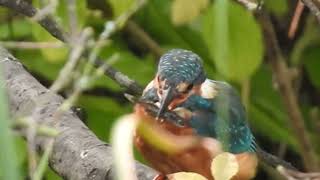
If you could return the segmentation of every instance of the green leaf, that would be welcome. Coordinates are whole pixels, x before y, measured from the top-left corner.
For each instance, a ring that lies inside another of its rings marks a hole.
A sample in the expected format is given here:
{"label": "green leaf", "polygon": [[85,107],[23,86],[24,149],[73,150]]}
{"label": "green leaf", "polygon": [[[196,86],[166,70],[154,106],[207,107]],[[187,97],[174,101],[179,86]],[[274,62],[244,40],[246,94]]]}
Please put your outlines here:
{"label": "green leaf", "polygon": [[180,25],[188,23],[195,19],[200,13],[202,9],[206,8],[208,6],[209,2],[209,0],[196,0],[198,1],[190,0],[174,0],[171,6],[171,17],[173,24],[178,25]]}
{"label": "green leaf", "polygon": [[119,16],[130,9],[130,8],[135,2],[135,0],[107,0],[111,5],[112,7],[114,16],[117,17]]}
{"label": "green leaf", "polygon": [[46,79],[53,81],[55,79],[63,65],[63,62],[52,62],[44,60],[46,59],[46,58],[40,50],[20,50],[22,51],[17,51],[15,55],[30,71],[40,75]]}
{"label": "green leaf", "polygon": [[11,24],[7,23],[1,23],[0,28],[0,39],[4,40],[5,39],[12,40],[12,38],[24,38],[29,37],[30,33],[31,35],[31,31],[30,29],[31,23],[23,19],[16,19],[11,22]]}
{"label": "green leaf", "polygon": [[305,50],[305,51],[303,54],[303,60],[308,76],[310,79],[313,85],[320,89],[320,70],[319,72],[320,64],[320,45],[312,47],[311,47]]}
{"label": "green leaf", "polygon": [[226,152],[224,152],[215,157],[212,162],[211,167],[211,172],[215,180],[229,180],[238,173],[239,169],[239,165],[237,161],[236,156],[230,153]]}
{"label": "green leaf", "polygon": [[[15,180],[19,180],[20,178],[20,174],[18,166],[18,161],[16,153],[15,144],[12,132],[10,130],[11,124],[9,120],[9,111],[7,99],[5,91],[5,83],[3,79],[1,78],[4,76],[0,76],[0,142],[1,146],[0,161],[0,179]],[[4,58],[1,53],[4,51],[0,49],[0,53],[1,59],[5,59]],[[0,65],[0,74],[2,74],[2,68]]]}
{"label": "green leaf", "polygon": [[263,56],[263,44],[261,30],[259,26],[255,21],[253,15],[241,6],[230,1],[220,0],[214,3],[203,18],[203,36],[209,48],[212,57],[217,68],[217,71],[223,75],[228,79],[238,82],[241,82],[249,78],[261,64]]}
{"label": "green leaf", "polygon": [[[45,58],[43,59],[53,63],[57,63],[63,61],[67,59],[68,49],[67,47],[63,47],[61,48],[57,48],[51,49],[49,48],[41,49],[41,52]],[[67,10],[66,0],[62,0],[64,1],[59,1],[57,8],[57,10],[55,13],[56,17],[60,17],[56,19],[64,29],[66,29],[70,27],[69,23],[68,8]],[[39,25],[35,24],[31,26],[32,32],[32,34],[35,40],[40,41],[56,42],[60,41],[56,39]],[[78,27],[75,28],[77,29],[81,29],[85,24],[87,15],[88,15],[86,7],[86,1],[76,1],[76,9],[77,23]],[[34,2],[36,5],[39,4],[38,0]]]}
{"label": "green leaf", "polygon": [[[263,66],[254,74],[251,80],[251,93],[250,102],[248,110],[248,118],[251,126],[255,133],[259,134],[269,139],[273,142],[284,142],[288,144],[293,150],[297,151],[298,149],[297,142],[291,128],[288,128],[288,116],[285,110],[280,96],[278,92],[273,88],[272,73],[270,69]],[[272,129],[272,133],[270,133],[270,129]]]}
{"label": "green leaf", "polygon": [[298,65],[302,62],[304,62],[303,54],[305,50],[306,49],[311,46],[319,45],[320,39],[319,34],[320,32],[318,24],[315,18],[311,16],[310,15],[307,19],[306,24],[304,28],[304,34],[303,32],[297,41],[294,45],[292,52],[290,56],[290,60],[294,65]]}

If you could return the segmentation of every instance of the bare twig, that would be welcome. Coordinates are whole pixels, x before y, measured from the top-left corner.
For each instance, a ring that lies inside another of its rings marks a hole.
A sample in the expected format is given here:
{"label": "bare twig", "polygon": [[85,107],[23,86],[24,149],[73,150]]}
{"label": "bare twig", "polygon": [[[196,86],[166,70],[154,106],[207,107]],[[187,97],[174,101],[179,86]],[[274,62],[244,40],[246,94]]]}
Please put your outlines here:
{"label": "bare twig", "polygon": [[311,13],[316,17],[319,23],[320,23],[320,2],[317,0],[301,0],[304,4],[306,6],[310,9]]}
{"label": "bare twig", "polygon": [[294,37],[297,30],[297,28],[299,24],[300,18],[304,9],[304,4],[300,1],[298,1],[295,11],[295,12],[292,19],[289,29],[288,34],[288,36],[291,40]]}
{"label": "bare twig", "polygon": [[55,48],[59,48],[66,47],[64,46],[66,45],[61,42],[33,42],[15,41],[0,41],[0,45],[7,48],[11,48],[26,49],[40,49]]}
{"label": "bare twig", "polygon": [[285,168],[281,166],[277,167],[278,172],[288,179],[289,180],[319,180],[320,178],[320,173],[315,172],[311,173],[305,173],[288,169]]}
{"label": "bare twig", "polygon": [[85,28],[87,29],[84,29],[77,41],[78,42],[73,44],[74,46],[71,51],[70,53],[68,62],[65,64],[63,68],[60,72],[58,77],[55,81],[50,88],[52,91],[57,92],[61,90],[63,88],[72,80],[72,74],[74,69],[77,65],[84,50],[87,43],[85,42],[88,40],[92,33],[92,30],[89,28]]}
{"label": "bare twig", "polygon": [[318,168],[317,159],[313,148],[304,124],[304,120],[301,113],[296,95],[295,95],[290,76],[288,76],[288,68],[286,64],[278,43],[278,41],[273,28],[273,25],[268,15],[262,12],[257,15],[257,17],[262,26],[265,35],[266,49],[268,50],[267,55],[271,65],[278,84],[281,97],[287,111],[290,121],[289,125],[292,125],[295,135],[299,143],[302,157],[305,165],[308,170],[315,170]]}
{"label": "bare twig", "polygon": [[46,17],[51,15],[52,14],[56,11],[56,8],[58,4],[58,1],[56,0],[50,0],[48,4],[44,7],[37,11],[37,12],[31,19],[35,21],[40,21]]}
{"label": "bare twig", "polygon": [[129,20],[126,25],[125,30],[133,36],[135,36],[138,40],[142,42],[144,46],[148,48],[156,57],[157,59],[161,57],[164,51],[157,43],[157,42],[150,37],[140,26],[133,21],[131,20]]}
{"label": "bare twig", "polygon": [[33,118],[29,118],[30,123],[31,122],[29,127],[28,128],[26,132],[28,132],[27,133],[26,137],[28,142],[27,147],[28,156],[28,160],[29,176],[32,177],[33,177],[35,170],[36,172],[37,163],[37,159],[36,144],[35,140],[36,132],[36,128],[37,124],[35,123]]}
{"label": "bare twig", "polygon": [[[44,136],[53,137],[57,136],[59,132],[56,129],[41,125],[37,125],[36,128],[36,135],[40,136]],[[23,117],[25,118],[20,118],[14,121],[13,124],[13,128],[20,130],[25,128],[29,128],[35,125],[32,125],[32,120],[28,119],[31,117]]]}
{"label": "bare twig", "polygon": [[[119,84],[119,85],[129,91],[128,92],[128,93],[136,95],[141,95],[142,91],[143,91],[143,87],[141,86],[135,81],[131,79],[126,75],[122,73],[110,66],[105,70],[104,74]],[[95,64],[96,67],[102,66],[101,65],[103,61],[96,61]]]}
{"label": "bare twig", "polygon": [[76,39],[77,38],[79,33],[78,32],[78,22],[76,10],[76,4],[75,0],[67,0],[66,3],[68,10],[69,26],[69,31],[71,35],[71,42],[74,43],[75,43]]}
{"label": "bare twig", "polygon": [[[18,12],[28,17],[34,17],[38,11],[36,8],[35,8],[30,4],[23,0],[0,0],[0,6],[3,6],[9,8]],[[47,16],[37,22],[45,29],[54,37],[64,42],[66,42],[68,39],[67,33],[63,32],[56,21],[49,16]]]}
{"label": "bare twig", "polygon": [[48,165],[49,157],[51,155],[53,147],[54,141],[55,140],[51,138],[48,142],[48,143],[41,158],[38,166],[33,176],[32,175],[32,180],[42,180],[42,178]]}

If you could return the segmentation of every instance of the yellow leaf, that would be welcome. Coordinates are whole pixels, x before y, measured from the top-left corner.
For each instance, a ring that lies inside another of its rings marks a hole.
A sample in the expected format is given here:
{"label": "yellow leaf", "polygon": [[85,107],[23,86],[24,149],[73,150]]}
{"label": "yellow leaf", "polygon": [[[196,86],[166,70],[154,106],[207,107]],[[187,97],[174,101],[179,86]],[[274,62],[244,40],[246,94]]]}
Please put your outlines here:
{"label": "yellow leaf", "polygon": [[173,24],[178,25],[180,25],[188,23],[195,19],[199,14],[200,14],[201,10],[207,7],[209,3],[209,0],[174,0],[171,7],[171,17]]}
{"label": "yellow leaf", "polygon": [[227,152],[224,152],[215,157],[212,162],[211,167],[211,172],[215,180],[230,180],[232,177],[236,175],[239,169],[239,166],[236,158],[235,155],[232,154]]}
{"label": "yellow leaf", "polygon": [[206,180],[208,179],[203,176],[199,174],[190,172],[179,172],[177,173],[176,173],[168,175],[169,179],[170,180]]}

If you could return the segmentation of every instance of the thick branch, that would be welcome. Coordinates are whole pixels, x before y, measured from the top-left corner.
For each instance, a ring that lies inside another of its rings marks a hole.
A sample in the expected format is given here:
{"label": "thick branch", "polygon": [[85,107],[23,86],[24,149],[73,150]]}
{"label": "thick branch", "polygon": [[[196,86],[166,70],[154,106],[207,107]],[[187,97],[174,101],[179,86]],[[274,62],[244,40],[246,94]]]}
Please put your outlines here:
{"label": "thick branch", "polygon": [[[62,97],[51,92],[30,75],[17,60],[4,49],[0,47],[0,65],[4,71],[5,84],[7,88],[11,113],[14,117],[31,116],[35,119],[37,123],[57,129],[60,133],[55,139],[52,154],[50,157],[50,166],[62,177],[66,179],[75,179],[79,180],[96,179],[112,179],[113,169],[112,165],[111,148],[109,145],[99,140],[82,122],[72,111],[68,111],[58,116],[59,118],[55,118],[54,114],[63,101]],[[141,164],[137,164],[138,175],[139,179],[150,179],[156,175],[155,171]],[[40,149],[44,149],[49,139],[42,137],[36,137],[36,143]]]}

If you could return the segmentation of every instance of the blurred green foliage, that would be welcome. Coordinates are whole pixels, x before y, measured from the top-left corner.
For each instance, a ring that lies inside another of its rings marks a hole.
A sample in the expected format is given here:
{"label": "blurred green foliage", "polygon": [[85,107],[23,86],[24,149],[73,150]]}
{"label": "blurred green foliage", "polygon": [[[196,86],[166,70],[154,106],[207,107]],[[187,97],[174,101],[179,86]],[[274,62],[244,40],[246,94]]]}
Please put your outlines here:
{"label": "blurred green foliage", "polygon": [[[144,7],[134,15],[133,20],[165,50],[173,48],[184,48],[194,51],[202,57],[208,77],[212,79],[224,80],[234,83],[235,87],[240,87],[244,80],[250,80],[250,102],[247,110],[250,123],[255,135],[268,143],[260,145],[267,148],[272,142],[274,145],[287,144],[290,151],[298,152],[298,145],[288,122],[288,117],[285,111],[278,92],[274,88],[273,76],[268,64],[263,62],[264,52],[263,38],[261,32],[261,28],[257,23],[252,14],[232,0],[219,6],[219,0],[183,3],[178,0],[149,0]],[[301,69],[301,86],[298,94],[304,108],[306,121],[313,123],[307,112],[319,105],[319,101],[315,101],[311,95],[319,95],[320,89],[320,43],[318,26],[311,16],[307,16],[306,28],[296,37],[295,44],[291,44],[293,50],[287,52],[286,56],[291,67]],[[145,86],[152,79],[156,70],[157,59],[144,47],[138,47],[139,43],[132,42],[140,39],[130,38],[130,33],[121,31],[113,36],[109,46],[102,49],[101,56],[105,59],[115,52],[120,53],[120,59],[113,66]],[[87,116],[86,122],[90,129],[101,139],[108,141],[110,130],[116,118],[132,111],[132,104],[121,102],[121,98],[108,95],[102,97],[94,94],[82,95],[77,105],[85,109]],[[51,83],[56,78],[62,66],[68,58],[68,47],[52,49],[27,50],[15,49],[11,51],[30,71],[43,81]],[[10,11],[0,8],[0,41],[58,41],[53,38],[38,25]],[[89,25],[95,30],[95,36],[99,35],[104,26],[104,22],[113,18],[103,14],[110,14],[110,12],[103,12],[105,8],[97,9],[89,8],[90,3],[104,2],[108,9],[112,9],[114,15],[118,16],[127,10],[130,5],[134,0],[97,0],[93,1],[77,1],[78,30]],[[290,9],[294,4],[285,0],[265,0],[265,7],[280,21],[287,17],[286,21],[290,20],[288,14]],[[65,7],[65,0],[61,0],[54,16],[66,30],[69,30],[67,9]],[[18,162],[25,175],[27,169],[25,145],[20,138],[17,142],[18,160],[9,160],[13,163]],[[115,83],[106,77],[101,77],[95,84],[93,88],[98,87],[120,93],[124,91]],[[0,128],[8,128],[6,113],[4,97],[0,96]],[[222,18],[216,16],[217,6],[224,9],[227,16]],[[59,178],[49,169],[45,179],[55,179]],[[226,31],[216,32],[216,26],[224,26]],[[186,10],[191,7],[197,8],[191,15]],[[311,135],[317,137],[318,132],[308,129]],[[8,136],[8,134],[0,134],[0,139]],[[1,131],[0,133],[7,133],[7,130]],[[32,2],[37,5],[37,0]]]}
{"label": "blurred green foliage", "polygon": [[[16,155],[20,153],[16,151],[15,142],[12,131],[10,130],[11,126],[10,120],[9,119],[9,115],[8,106],[5,88],[5,83],[3,79],[4,78],[0,76],[0,142],[2,149],[1,148],[0,159],[0,179],[11,179],[16,180],[20,178],[20,173],[18,167],[18,165],[20,158]],[[0,65],[0,74],[2,74],[2,68]]]}

